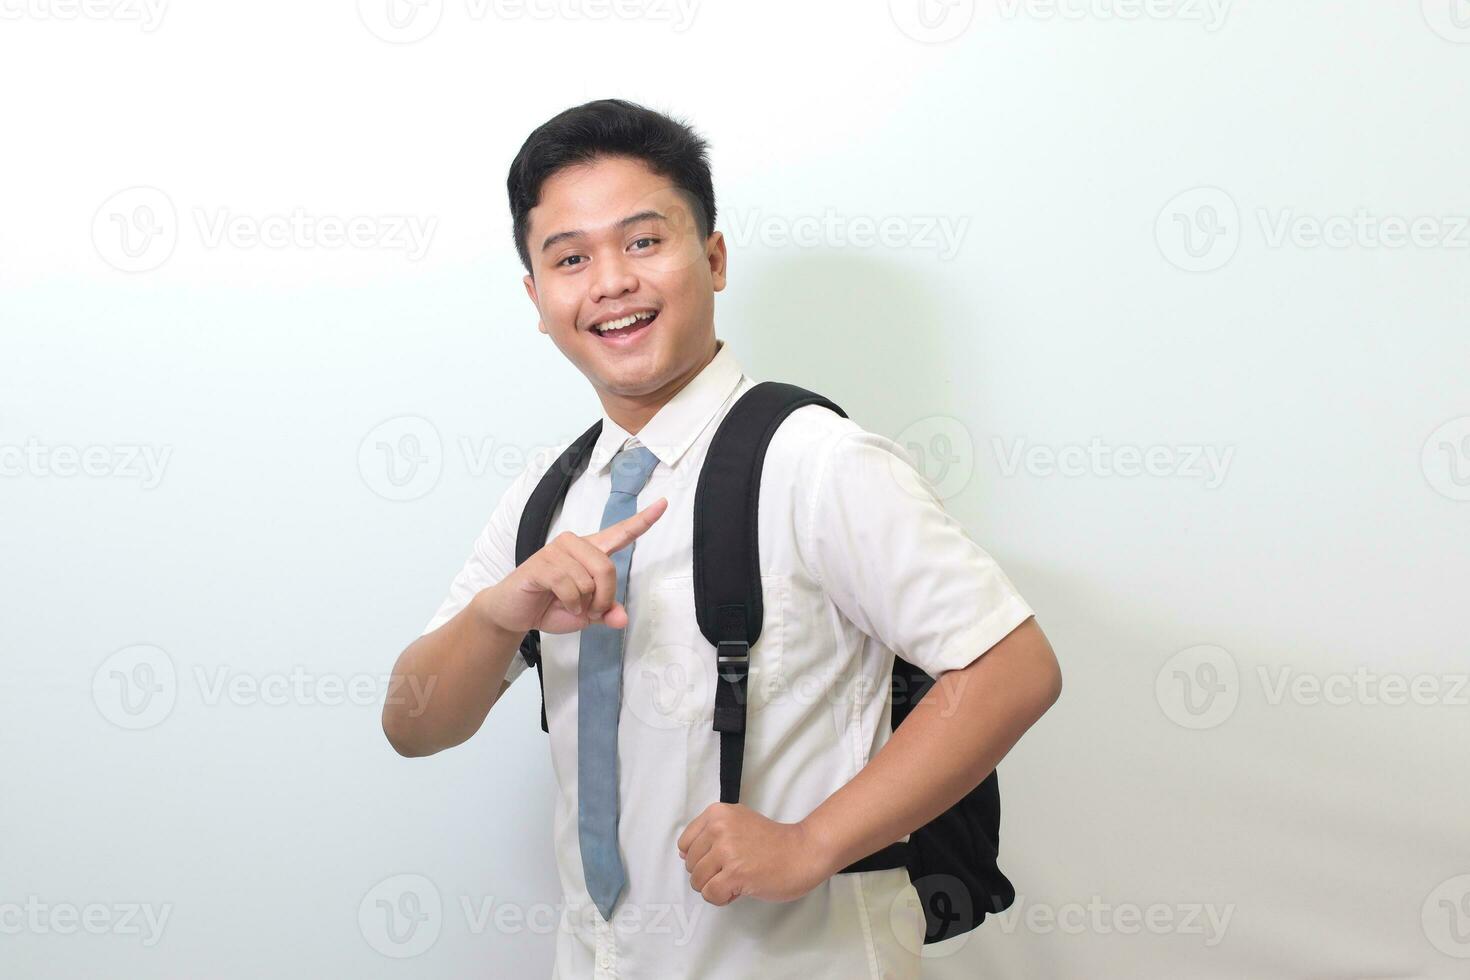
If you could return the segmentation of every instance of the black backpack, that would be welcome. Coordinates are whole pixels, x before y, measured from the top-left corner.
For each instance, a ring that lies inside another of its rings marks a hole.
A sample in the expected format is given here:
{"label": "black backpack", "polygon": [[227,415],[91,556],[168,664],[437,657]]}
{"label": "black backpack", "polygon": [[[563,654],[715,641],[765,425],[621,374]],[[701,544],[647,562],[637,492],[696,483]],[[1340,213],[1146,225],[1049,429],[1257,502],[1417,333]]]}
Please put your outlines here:
{"label": "black backpack", "polygon": [[[720,734],[720,801],[738,803],[745,740],[746,696],[750,649],[756,644],[764,617],[756,527],[761,470],[770,438],[789,413],[805,405],[819,404],[846,418],[844,410],[818,394],[790,384],[763,381],[749,388],[733,405],[715,433],[696,487],[692,536],[694,598],[699,629],[715,652],[718,679],[712,725]],[[990,913],[1003,911],[1015,901],[1014,887],[997,866],[1000,805],[997,777],[994,772],[946,812],[911,833],[909,841],[892,844],[842,869],[840,873],[906,867],[921,900],[927,923],[925,944],[960,935],[976,927]],[[601,419],[565,449],[531,492],[519,525],[516,552],[518,566],[546,545],[554,515],[574,478],[584,471],[601,429]],[[935,681],[921,669],[895,655],[892,677],[892,729],[896,729]],[[542,685],[541,728],[547,730],[539,631],[530,630],[519,648],[528,666],[535,667]]]}

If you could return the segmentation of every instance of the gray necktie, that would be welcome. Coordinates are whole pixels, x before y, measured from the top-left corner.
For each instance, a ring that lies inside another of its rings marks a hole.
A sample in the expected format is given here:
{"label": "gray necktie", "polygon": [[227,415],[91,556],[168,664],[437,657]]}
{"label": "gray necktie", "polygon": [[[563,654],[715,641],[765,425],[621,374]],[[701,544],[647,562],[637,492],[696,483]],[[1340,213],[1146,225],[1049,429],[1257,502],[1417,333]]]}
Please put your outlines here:
{"label": "gray necktie", "polygon": [[[627,882],[617,842],[618,806],[617,727],[620,708],[624,631],[594,621],[581,631],[578,668],[578,762],[579,840],[587,890],[605,920],[610,920],[612,909]],[[657,458],[647,447],[639,446],[618,452],[611,465],[612,490],[603,512],[602,529],[637,513],[637,497],[657,463]],[[628,575],[634,542],[609,555],[616,571],[616,600],[626,606]]]}

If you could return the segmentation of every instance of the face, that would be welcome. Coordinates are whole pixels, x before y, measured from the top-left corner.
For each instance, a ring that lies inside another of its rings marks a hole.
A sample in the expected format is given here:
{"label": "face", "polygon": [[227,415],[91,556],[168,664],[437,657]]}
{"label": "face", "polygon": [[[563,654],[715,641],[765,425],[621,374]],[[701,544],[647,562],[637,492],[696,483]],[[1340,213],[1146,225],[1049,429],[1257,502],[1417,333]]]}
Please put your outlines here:
{"label": "face", "polygon": [[[598,390],[602,400],[635,404],[693,376],[714,352],[713,293],[724,288],[726,251],[722,233],[700,236],[689,201],[671,181],[654,173],[641,160],[605,156],[588,164],[565,168],[543,182],[538,205],[530,211],[527,243],[534,272],[523,280],[539,315],[539,327]],[[645,311],[656,315],[617,333],[600,334],[593,326]]]}

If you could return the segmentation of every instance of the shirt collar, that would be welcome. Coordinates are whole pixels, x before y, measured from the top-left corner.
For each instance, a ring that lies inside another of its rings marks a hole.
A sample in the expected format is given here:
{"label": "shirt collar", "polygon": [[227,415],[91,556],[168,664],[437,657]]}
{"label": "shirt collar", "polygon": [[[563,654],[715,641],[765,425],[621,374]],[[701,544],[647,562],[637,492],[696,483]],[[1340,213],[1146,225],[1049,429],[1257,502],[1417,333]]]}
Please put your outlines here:
{"label": "shirt collar", "polygon": [[[661,463],[673,468],[710,422],[715,413],[737,387],[744,374],[728,342],[720,338],[716,354],[704,368],[657,411],[636,436],[638,442],[651,450]],[[601,417],[602,427],[589,462],[589,471],[600,474],[608,468],[612,459],[633,436],[604,412]]]}

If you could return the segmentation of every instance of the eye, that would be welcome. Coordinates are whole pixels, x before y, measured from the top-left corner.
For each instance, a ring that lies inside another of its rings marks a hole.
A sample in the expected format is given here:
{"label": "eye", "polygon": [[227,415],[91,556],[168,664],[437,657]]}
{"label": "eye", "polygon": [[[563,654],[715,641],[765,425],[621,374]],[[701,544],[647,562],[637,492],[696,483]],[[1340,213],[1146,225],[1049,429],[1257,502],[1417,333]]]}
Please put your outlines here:
{"label": "eye", "polygon": [[583,258],[583,256],[573,254],[566,257],[556,263],[556,267],[561,267],[567,264],[570,260]]}
{"label": "eye", "polygon": [[656,237],[650,236],[644,236],[634,240],[633,244],[636,245],[641,242],[657,243],[661,240]]}

